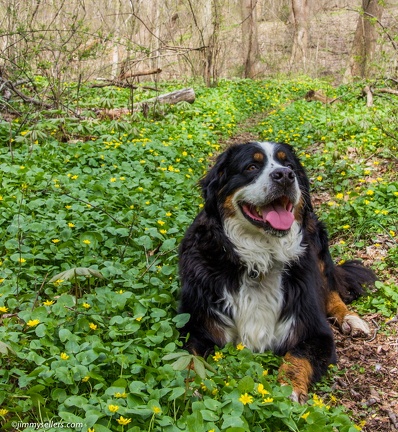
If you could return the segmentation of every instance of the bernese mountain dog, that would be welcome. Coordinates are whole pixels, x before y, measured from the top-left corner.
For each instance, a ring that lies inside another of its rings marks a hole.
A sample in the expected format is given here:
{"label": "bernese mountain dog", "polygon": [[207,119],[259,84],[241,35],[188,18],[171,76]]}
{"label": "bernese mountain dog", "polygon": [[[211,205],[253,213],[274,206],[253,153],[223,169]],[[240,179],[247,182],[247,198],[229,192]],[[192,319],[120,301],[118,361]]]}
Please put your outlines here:
{"label": "bernese mountain dog", "polygon": [[189,313],[191,317],[181,332],[186,348],[193,354],[207,357],[216,347],[222,347],[228,343],[241,343],[254,352],[269,350],[285,358],[279,372],[279,382],[293,386],[292,399],[302,403],[306,400],[309,385],[318,380],[326,372],[328,365],[336,361],[335,345],[328,319],[332,319],[345,334],[369,334],[369,327],[357,314],[348,310],[346,304],[360,296],[365,285],[375,282],[374,273],[357,261],[349,261],[336,266],[331,259],[325,226],[316,216],[311,203],[309,181],[304,169],[290,145],[271,142],[250,142],[232,146],[219,156],[214,166],[200,182],[205,204],[186,233],[179,250],[180,279],[182,284],[179,313]]}

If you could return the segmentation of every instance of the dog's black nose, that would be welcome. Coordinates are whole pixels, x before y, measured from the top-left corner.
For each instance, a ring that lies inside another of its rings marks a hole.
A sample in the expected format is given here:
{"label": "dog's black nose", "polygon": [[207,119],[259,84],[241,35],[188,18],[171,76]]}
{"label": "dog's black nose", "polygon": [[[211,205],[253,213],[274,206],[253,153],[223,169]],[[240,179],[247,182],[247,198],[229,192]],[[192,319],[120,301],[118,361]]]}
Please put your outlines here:
{"label": "dog's black nose", "polygon": [[289,186],[293,184],[295,180],[295,173],[289,168],[278,168],[273,171],[270,174],[271,179],[275,182],[283,186]]}

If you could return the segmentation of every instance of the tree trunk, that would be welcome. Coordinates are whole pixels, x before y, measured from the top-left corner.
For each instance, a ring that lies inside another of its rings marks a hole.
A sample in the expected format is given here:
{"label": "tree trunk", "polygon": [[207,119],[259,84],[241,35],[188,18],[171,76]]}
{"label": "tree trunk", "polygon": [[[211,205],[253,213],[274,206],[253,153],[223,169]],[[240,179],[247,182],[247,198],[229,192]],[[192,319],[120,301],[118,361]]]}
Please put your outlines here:
{"label": "tree trunk", "polygon": [[114,38],[113,42],[112,55],[112,65],[111,74],[112,80],[116,78],[118,73],[119,59],[119,46],[120,40],[119,42],[120,34],[120,4],[119,0],[116,0],[116,2],[110,2],[109,6],[111,11],[113,9],[115,20]]}
{"label": "tree trunk", "polygon": [[379,4],[378,0],[362,0],[362,10],[359,17],[350,56],[348,66],[344,75],[344,82],[348,82],[356,77],[363,78],[368,77],[375,51],[377,39],[376,23],[382,19],[383,7]]}
{"label": "tree trunk", "polygon": [[294,35],[291,58],[290,59],[290,69],[302,69],[306,70],[307,59],[308,39],[309,13],[309,4],[310,0],[292,0],[292,14],[294,29]]}
{"label": "tree trunk", "polygon": [[257,17],[256,8],[257,0],[241,0],[242,38],[244,61],[244,78],[254,78],[258,71],[259,53],[258,34]]}
{"label": "tree trunk", "polygon": [[203,65],[202,74],[205,82],[208,87],[216,83],[218,77],[216,61],[218,49],[221,14],[220,16],[220,7],[219,0],[205,0],[204,6],[201,12],[202,28],[201,34],[203,46],[205,47],[202,52],[203,54]]}

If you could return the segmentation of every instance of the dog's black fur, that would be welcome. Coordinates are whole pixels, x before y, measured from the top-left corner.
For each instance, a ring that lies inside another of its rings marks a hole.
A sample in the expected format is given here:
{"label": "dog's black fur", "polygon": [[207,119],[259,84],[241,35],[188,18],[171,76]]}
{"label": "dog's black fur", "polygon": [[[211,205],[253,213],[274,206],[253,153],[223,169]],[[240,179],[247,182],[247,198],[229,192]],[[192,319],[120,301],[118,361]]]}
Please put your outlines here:
{"label": "dog's black fur", "polygon": [[368,333],[367,325],[354,313],[349,311],[345,305],[361,295],[365,284],[374,283],[375,277],[372,271],[364,267],[357,261],[350,261],[338,266],[331,259],[325,226],[316,216],[311,203],[309,181],[304,169],[290,145],[276,143],[252,143],[232,146],[219,156],[214,166],[201,181],[205,205],[187,231],[180,247],[180,275],[182,286],[179,313],[190,313],[189,321],[182,330],[187,350],[204,357],[228,342],[246,344],[255,351],[273,350],[276,354],[286,356],[280,371],[280,380],[293,386],[293,400],[305,401],[309,383],[319,380],[330,364],[336,361],[334,341],[328,318],[332,317],[345,333]]}

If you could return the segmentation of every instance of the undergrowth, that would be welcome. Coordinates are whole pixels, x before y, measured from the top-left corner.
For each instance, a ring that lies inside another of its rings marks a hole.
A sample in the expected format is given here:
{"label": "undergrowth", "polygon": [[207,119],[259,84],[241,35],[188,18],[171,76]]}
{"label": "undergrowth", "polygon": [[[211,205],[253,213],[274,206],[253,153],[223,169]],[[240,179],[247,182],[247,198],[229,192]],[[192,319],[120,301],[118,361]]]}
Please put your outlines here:
{"label": "undergrowth", "polygon": [[[17,107],[22,113],[11,122],[0,121],[0,166],[2,173],[0,200],[1,251],[0,307],[2,326],[0,330],[0,417],[3,430],[35,430],[24,423],[63,422],[63,430],[116,431],[322,431],[352,432],[360,429],[339,406],[331,390],[312,394],[307,405],[300,406],[289,399],[290,387],[280,387],[275,380],[280,360],[271,354],[254,354],[242,346],[226,346],[206,361],[182,351],[177,331],[188,319],[175,313],[178,296],[177,247],[184,232],[203,204],[196,184],[220,149],[219,141],[238,132],[240,122],[260,111],[265,115],[257,130],[262,139],[284,141],[295,146],[311,177],[314,191],[331,194],[319,213],[327,224],[333,240],[342,231],[345,237],[333,249],[336,259],[347,259],[358,246],[382,234],[396,245],[398,184],[391,174],[397,144],[382,127],[390,127],[394,105],[382,99],[371,110],[357,97],[358,89],[346,87],[334,89],[324,83],[304,80],[292,81],[224,81],[212,89],[197,87],[195,104],[153,109],[146,118],[141,114],[116,120],[97,119],[93,108],[128,106],[130,95],[125,89],[82,89],[70,83],[70,112],[50,111],[33,112]],[[398,306],[395,284],[379,282],[379,292],[364,299],[358,307],[391,316]],[[315,87],[340,98],[342,102],[327,106],[302,100],[307,91]],[[397,263],[397,247],[391,247],[386,257],[374,264],[379,271]],[[82,119],[70,114],[78,109],[83,110]],[[137,101],[146,98],[142,93],[134,94]],[[44,85],[42,78],[38,77],[37,86]]]}

